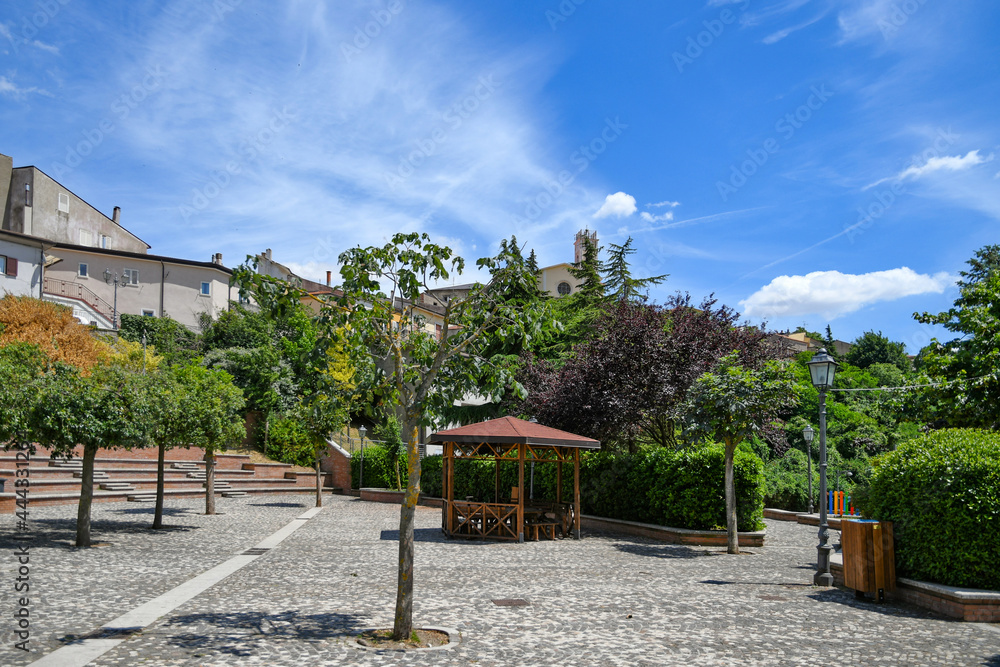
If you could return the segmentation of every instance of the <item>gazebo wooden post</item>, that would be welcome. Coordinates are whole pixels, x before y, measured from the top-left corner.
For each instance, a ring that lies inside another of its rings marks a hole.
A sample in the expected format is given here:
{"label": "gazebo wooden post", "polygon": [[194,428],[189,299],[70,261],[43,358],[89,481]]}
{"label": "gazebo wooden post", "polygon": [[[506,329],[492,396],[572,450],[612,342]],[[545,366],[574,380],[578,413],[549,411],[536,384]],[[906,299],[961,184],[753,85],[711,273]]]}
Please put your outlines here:
{"label": "gazebo wooden post", "polygon": [[556,502],[561,504],[562,500],[562,458],[564,457],[566,450],[565,448],[555,448],[557,453],[557,477],[556,484],[557,482],[556,495]]}
{"label": "gazebo wooden post", "polygon": [[499,503],[499,489],[500,491],[499,482],[499,457],[494,457],[495,477],[495,492],[494,503]]}
{"label": "gazebo wooden post", "polygon": [[519,468],[518,487],[518,508],[517,512],[518,538],[518,542],[524,542],[524,474],[525,452],[525,443],[518,443],[518,464]]}
{"label": "gazebo wooden post", "polygon": [[580,469],[580,453],[578,448],[574,448],[574,506],[575,528],[575,537],[578,541],[581,536],[581,510]]}
{"label": "gazebo wooden post", "polygon": [[453,523],[454,519],[453,505],[454,497],[453,487],[454,475],[454,443],[446,443],[445,448],[444,469],[443,473],[446,492],[445,506],[446,516],[446,532],[449,537],[453,536],[454,527]]}

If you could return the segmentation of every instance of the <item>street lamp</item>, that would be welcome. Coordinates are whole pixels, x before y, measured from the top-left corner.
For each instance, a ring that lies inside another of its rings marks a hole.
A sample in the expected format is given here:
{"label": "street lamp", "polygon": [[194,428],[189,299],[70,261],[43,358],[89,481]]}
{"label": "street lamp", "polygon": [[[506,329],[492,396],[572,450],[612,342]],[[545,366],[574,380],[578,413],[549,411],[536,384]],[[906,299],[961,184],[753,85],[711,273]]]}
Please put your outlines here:
{"label": "street lamp", "polygon": [[827,515],[827,479],[826,475],[827,463],[826,438],[826,391],[833,387],[836,371],[839,365],[827,352],[825,348],[819,351],[807,364],[809,368],[812,382],[819,392],[820,461],[819,462],[820,475],[819,504],[820,514],[817,571],[814,577],[814,585],[829,587],[833,585],[833,579],[830,569],[830,553],[834,548],[827,544],[829,537],[829,529]]}
{"label": "street lamp", "polygon": [[807,425],[803,430],[803,435],[807,448],[807,468],[808,502],[808,513],[812,514],[814,510],[813,501],[812,481],[811,470],[811,443],[814,439],[815,431],[811,426]]}
{"label": "street lamp", "polygon": [[103,275],[105,282],[110,285],[113,284],[114,288],[113,318],[112,323],[114,329],[118,330],[117,319],[117,293],[118,287],[121,281],[118,274],[107,269],[105,269]]}
{"label": "street lamp", "polygon": [[363,425],[359,427],[359,433],[361,440],[361,458],[359,480],[359,492],[363,485],[363,477],[364,455],[364,441],[367,431],[366,427]]}

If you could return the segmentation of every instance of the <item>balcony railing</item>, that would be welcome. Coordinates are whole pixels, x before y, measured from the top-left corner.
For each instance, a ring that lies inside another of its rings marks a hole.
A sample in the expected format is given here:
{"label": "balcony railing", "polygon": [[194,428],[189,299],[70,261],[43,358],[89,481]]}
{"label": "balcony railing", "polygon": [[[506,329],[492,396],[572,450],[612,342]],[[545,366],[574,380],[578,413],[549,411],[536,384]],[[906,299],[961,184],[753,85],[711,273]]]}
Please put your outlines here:
{"label": "balcony railing", "polygon": [[48,277],[45,277],[43,283],[43,292],[52,295],[78,300],[86,304],[105,318],[115,327],[113,306],[83,284]]}

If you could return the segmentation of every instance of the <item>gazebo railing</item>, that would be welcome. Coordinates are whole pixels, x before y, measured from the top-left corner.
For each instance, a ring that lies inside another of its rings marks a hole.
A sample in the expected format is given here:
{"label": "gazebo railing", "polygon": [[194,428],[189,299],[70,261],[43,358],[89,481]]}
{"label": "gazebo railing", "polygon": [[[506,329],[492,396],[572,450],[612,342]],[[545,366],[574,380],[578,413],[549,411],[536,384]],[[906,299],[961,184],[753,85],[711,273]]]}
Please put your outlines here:
{"label": "gazebo railing", "polygon": [[449,510],[451,515],[453,530],[453,535],[484,538],[518,540],[517,516],[518,504],[459,501],[452,501]]}

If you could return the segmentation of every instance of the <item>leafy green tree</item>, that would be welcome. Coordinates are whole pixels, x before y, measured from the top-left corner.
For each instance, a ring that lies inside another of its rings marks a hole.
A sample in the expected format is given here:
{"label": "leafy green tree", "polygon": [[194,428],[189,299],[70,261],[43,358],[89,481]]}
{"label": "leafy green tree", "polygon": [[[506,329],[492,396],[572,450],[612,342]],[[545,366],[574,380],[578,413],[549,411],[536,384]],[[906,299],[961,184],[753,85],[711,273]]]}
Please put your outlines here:
{"label": "leafy green tree", "polygon": [[906,372],[912,368],[905,350],[905,344],[900,342],[892,342],[880,332],[866,331],[853,342],[853,346],[844,359],[848,363],[864,370],[875,364],[891,364],[895,366],[901,371]]}
{"label": "leafy green tree", "polygon": [[168,316],[152,317],[123,313],[120,316],[119,338],[141,344],[144,336],[147,345],[156,348],[158,354],[163,356],[166,364],[187,364],[200,356],[201,342],[199,335]]}
{"label": "leafy green tree", "polygon": [[658,285],[666,280],[669,274],[665,274],[644,278],[634,278],[631,273],[631,269],[628,257],[637,252],[632,246],[633,240],[630,236],[623,245],[609,244],[608,258],[604,265],[604,282],[607,293],[616,301],[631,301],[640,298],[651,286]]}
{"label": "leafy green tree", "polygon": [[33,417],[32,431],[39,441],[51,448],[55,456],[71,456],[77,444],[83,447],[81,489],[77,520],[76,547],[91,547],[90,515],[93,496],[94,460],[99,447],[129,449],[146,446],[151,422],[149,394],[147,390],[148,376],[113,367],[96,366],[90,376],[84,377],[73,367],[58,365],[39,381],[40,395]]}
{"label": "leafy green tree", "polygon": [[398,234],[382,247],[354,248],[340,255],[343,298],[326,312],[333,318],[337,316],[374,360],[381,372],[383,396],[397,405],[397,414],[407,441],[407,488],[401,508],[396,607],[393,636],[397,639],[408,637],[412,629],[414,512],[420,491],[421,462],[418,449],[418,426],[432,426],[435,417],[460,397],[471,391],[498,401],[509,386],[523,393],[505,366],[491,366],[484,354],[498,339],[522,339],[543,333],[547,326],[540,307],[517,307],[502,297],[514,290],[529,290],[538,277],[506,247],[495,257],[477,260],[477,267],[490,271],[489,283],[473,287],[467,297],[450,299],[444,309],[442,330],[455,332],[439,338],[425,328],[413,310],[421,293],[435,282],[447,279],[451,271],[461,273],[465,262],[449,248],[432,243],[427,234]]}
{"label": "leafy green tree", "polygon": [[174,378],[177,383],[180,399],[177,409],[177,416],[180,421],[174,435],[165,441],[183,441],[190,446],[202,447],[205,451],[206,473],[206,514],[211,515],[215,514],[214,484],[216,453],[240,442],[246,435],[242,413],[245,403],[241,390],[233,384],[231,376],[224,371],[205,368],[197,364],[174,369]]}
{"label": "leafy green tree", "polygon": [[739,554],[735,488],[733,468],[734,457],[738,444],[761,432],[767,424],[774,421],[780,412],[796,402],[794,384],[787,372],[778,362],[770,361],[759,370],[747,369],[739,365],[739,353],[735,352],[723,358],[715,369],[700,376],[688,391],[684,410],[686,430],[695,438],[716,438],[725,444],[725,479],[728,553]]}
{"label": "leafy green tree", "polygon": [[934,338],[921,354],[921,367],[933,378],[943,381],[944,385],[930,392],[940,404],[934,417],[943,425],[958,427],[977,427],[997,430],[1000,426],[1000,413],[996,408],[1000,400],[1000,258],[1000,245],[989,245],[977,250],[975,256],[968,261],[969,269],[961,272],[958,284],[960,295],[949,310],[936,314],[926,313],[913,315],[920,323],[940,325],[960,336],[943,343]]}
{"label": "leafy green tree", "polygon": [[50,360],[36,344],[18,342],[0,346],[0,441],[7,449],[17,447],[23,443],[27,444],[33,442],[32,423],[32,415],[39,397],[37,382],[50,366]]}

